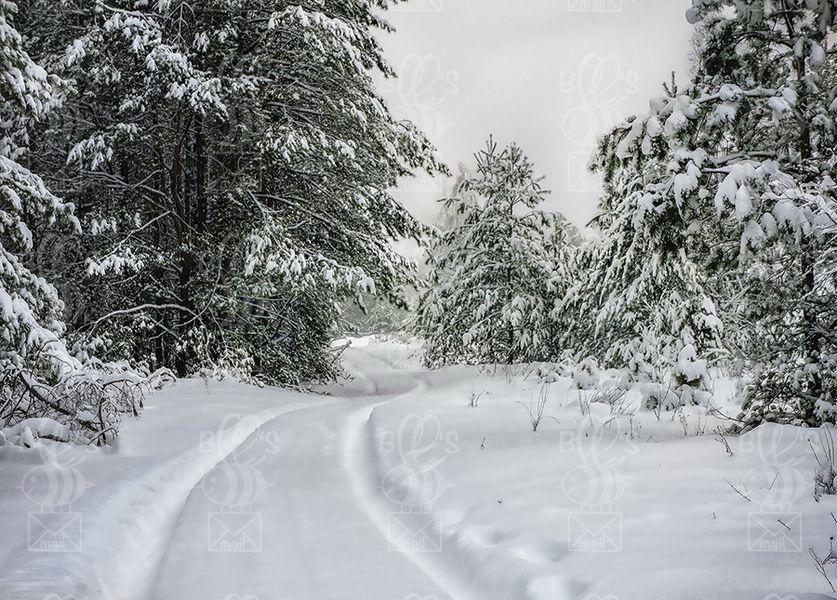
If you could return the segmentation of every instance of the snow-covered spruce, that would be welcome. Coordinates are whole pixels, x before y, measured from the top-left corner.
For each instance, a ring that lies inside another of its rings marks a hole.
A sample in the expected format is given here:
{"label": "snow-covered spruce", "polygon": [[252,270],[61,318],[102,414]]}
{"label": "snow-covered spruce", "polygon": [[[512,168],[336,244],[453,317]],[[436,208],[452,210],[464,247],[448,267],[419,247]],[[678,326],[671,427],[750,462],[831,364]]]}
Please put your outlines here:
{"label": "snow-covered spruce", "polygon": [[547,194],[534,174],[533,166],[518,146],[513,144],[501,150],[492,139],[485,149],[476,155],[477,171],[463,178],[452,197],[446,201],[448,211],[455,215],[448,219],[451,228],[441,232],[429,251],[430,286],[421,297],[415,326],[417,332],[425,341],[425,358],[430,365],[457,362],[480,363],[511,363],[542,360],[550,355],[554,334],[549,312],[555,297],[566,283],[561,274],[574,250],[577,232],[561,215],[545,213],[538,208]]}

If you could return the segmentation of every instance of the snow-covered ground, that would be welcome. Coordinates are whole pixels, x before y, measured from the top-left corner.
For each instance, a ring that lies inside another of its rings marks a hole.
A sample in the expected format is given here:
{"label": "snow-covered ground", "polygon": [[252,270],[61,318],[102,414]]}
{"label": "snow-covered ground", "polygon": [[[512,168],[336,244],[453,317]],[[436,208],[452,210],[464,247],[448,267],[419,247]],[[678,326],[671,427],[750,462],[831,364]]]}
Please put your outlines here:
{"label": "snow-covered ground", "polygon": [[[7,600],[277,600],[584,600],[679,599],[804,600],[833,597],[808,552],[812,545],[823,558],[837,529],[835,498],[813,499],[814,458],[808,440],[817,445],[820,432],[772,425],[726,442],[713,430],[723,422],[694,410],[660,416],[625,405],[587,404],[592,392],[575,391],[567,378],[546,386],[529,370],[453,368],[430,372],[421,368],[411,347],[361,339],[344,355],[354,380],[329,387],[323,395],[255,388],[228,382],[184,381],[149,398],[142,419],[124,423],[117,447],[91,450],[41,441],[35,449],[0,447],[0,598]],[[533,433],[528,410],[538,413],[539,397],[546,401],[543,421]],[[717,407],[729,414],[728,398],[719,397]]]}

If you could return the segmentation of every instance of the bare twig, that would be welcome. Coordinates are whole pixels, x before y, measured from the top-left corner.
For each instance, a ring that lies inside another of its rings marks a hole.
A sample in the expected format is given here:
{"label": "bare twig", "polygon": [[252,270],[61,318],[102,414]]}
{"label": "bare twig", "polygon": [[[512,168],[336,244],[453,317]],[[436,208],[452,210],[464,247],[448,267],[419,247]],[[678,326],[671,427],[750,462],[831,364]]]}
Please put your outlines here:
{"label": "bare twig", "polygon": [[732,484],[727,480],[725,480],[726,482],[736,493],[749,502],[753,501],[747,496],[739,490]]}
{"label": "bare twig", "polygon": [[531,401],[527,404],[522,401],[516,402],[526,409],[529,415],[533,432],[536,432],[545,418],[548,418],[558,422],[556,418],[551,416],[547,417],[545,413],[546,406],[549,399],[549,393],[550,383],[544,383],[540,389],[537,400],[534,404]]}
{"label": "bare twig", "polygon": [[833,592],[837,593],[834,586],[825,569],[826,565],[832,563],[837,562],[837,556],[835,556],[833,546],[833,538],[830,538],[830,548],[829,553],[824,559],[820,559],[818,555],[813,547],[809,547],[809,552],[815,563],[817,571],[825,578]]}
{"label": "bare twig", "polygon": [[723,444],[726,452],[730,457],[735,456],[731,448],[726,435],[722,428],[719,425],[716,429],[716,433],[718,437],[715,438],[716,441]]}

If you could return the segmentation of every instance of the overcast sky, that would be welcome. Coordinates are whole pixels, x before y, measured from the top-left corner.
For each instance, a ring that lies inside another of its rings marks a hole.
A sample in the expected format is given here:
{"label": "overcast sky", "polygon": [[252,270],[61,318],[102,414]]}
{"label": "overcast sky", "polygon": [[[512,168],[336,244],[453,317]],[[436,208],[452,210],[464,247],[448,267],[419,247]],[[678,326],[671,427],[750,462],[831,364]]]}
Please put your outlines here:
{"label": "overcast sky", "polygon": [[[647,109],[649,98],[658,94],[674,69],[682,80],[686,79],[691,30],[683,16],[691,0],[412,0],[387,15],[399,32],[381,38],[391,64],[399,74],[399,80],[382,83],[382,93],[397,116],[412,119],[438,147],[441,159],[454,169],[458,163],[473,164],[473,155],[492,132],[500,143],[518,141],[546,179],[545,187],[553,191],[547,208],[560,210],[581,227],[595,212],[596,182],[583,171],[597,138],[625,116]],[[403,186],[398,197],[421,219],[430,220],[438,208],[435,202],[447,188],[442,182],[416,181]]]}

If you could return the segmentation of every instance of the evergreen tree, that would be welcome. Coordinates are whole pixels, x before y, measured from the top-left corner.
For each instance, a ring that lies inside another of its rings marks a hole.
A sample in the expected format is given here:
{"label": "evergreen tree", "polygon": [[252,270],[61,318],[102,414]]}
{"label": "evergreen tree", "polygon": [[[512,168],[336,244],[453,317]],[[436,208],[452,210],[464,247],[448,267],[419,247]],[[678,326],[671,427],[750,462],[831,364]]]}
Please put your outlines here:
{"label": "evergreen tree", "polygon": [[0,400],[5,405],[0,417],[9,420],[12,415],[5,409],[22,388],[30,388],[29,396],[36,395],[41,382],[50,384],[74,364],[61,338],[64,331],[62,319],[63,306],[54,287],[29,269],[26,262],[33,249],[35,220],[50,224],[61,220],[70,227],[76,226],[72,213],[72,207],[51,194],[39,177],[20,164],[28,149],[30,127],[60,102],[59,81],[30,59],[12,22],[18,8],[13,2],[3,1],[0,5],[0,108],[2,127],[0,142],[0,189],[3,195],[0,210],[0,326],[2,345],[0,349]]}
{"label": "evergreen tree", "polygon": [[723,279],[731,271],[742,279],[737,286],[741,302],[730,301],[726,312],[737,317],[737,345],[747,359],[751,375],[743,417],[749,426],[766,419],[811,424],[834,420],[835,382],[834,358],[837,348],[834,320],[828,321],[828,307],[835,305],[835,282],[829,259],[834,242],[835,185],[831,175],[834,165],[836,92],[833,63],[825,49],[835,25],[837,5],[833,0],[764,2],[709,2],[696,0],[688,18],[706,31],[692,97],[697,110],[694,118],[700,125],[693,143],[711,153],[712,161],[699,177],[714,201],[717,218],[711,237],[718,242],[706,252],[709,266]]}
{"label": "evergreen tree", "polygon": [[64,84],[31,59],[13,22],[19,12],[16,3],[2,0],[0,6],[0,188],[0,385],[0,429],[6,427],[6,434],[0,433],[0,441],[29,444],[39,435],[67,442],[73,434],[84,440],[106,441],[114,435],[120,412],[138,412],[141,378],[122,365],[104,365],[75,348],[70,350],[65,342],[64,306],[54,285],[32,269],[35,251],[48,231],[62,229],[76,236],[80,226],[73,213],[73,206],[52,194],[42,179],[21,163],[29,157],[29,135],[32,127],[61,105]]}
{"label": "evergreen tree", "polygon": [[542,188],[531,163],[517,145],[511,145],[501,150],[492,139],[485,149],[476,155],[477,171],[462,178],[453,196],[446,201],[448,211],[456,214],[456,218],[448,218],[451,228],[441,233],[429,251],[430,287],[420,298],[415,330],[425,341],[425,356],[428,364],[437,365],[451,362],[486,363],[514,363],[547,359],[552,334],[549,312],[557,279],[556,270],[569,252],[570,226],[562,217],[547,214],[538,209],[548,192]]}
{"label": "evergreen tree", "polygon": [[373,292],[396,301],[411,266],[391,248],[391,239],[420,235],[420,227],[387,191],[415,169],[438,170],[429,142],[408,123],[395,122],[373,88],[372,73],[376,70],[392,75],[373,32],[391,28],[373,12],[389,2],[363,1],[208,0],[204,2],[128,0],[74,4],[30,0],[26,29],[47,62],[76,88],[52,129],[43,135],[40,163],[62,195],[75,203],[86,233],[81,240],[66,240],[61,251],[87,261],[84,277],[70,267],[58,279],[69,306],[69,325],[81,338],[99,342],[108,356],[133,358],[154,366],[173,366],[181,376],[205,368],[221,368],[266,381],[292,383],[333,374],[335,364],[327,346],[343,299]]}
{"label": "evergreen tree", "polygon": [[[594,357],[606,368],[626,368],[630,381],[643,383],[648,408],[672,408],[687,403],[707,401],[710,387],[708,366],[721,350],[722,325],[710,296],[706,293],[704,274],[690,255],[694,235],[701,233],[702,201],[694,176],[705,155],[661,143],[663,131],[676,136],[681,106],[672,87],[667,97],[653,102],[659,109],[644,138],[636,138],[639,120],[628,121],[603,138],[592,166],[603,175],[604,189],[595,223],[602,235],[585,249],[578,281],[557,306],[556,315],[566,314],[581,327],[571,331],[566,344],[583,357]],[[683,170],[682,176],[669,181],[672,170]]]}
{"label": "evergreen tree", "polygon": [[[833,272],[829,267],[836,185],[830,174],[834,166],[834,119],[837,91],[822,74],[827,63],[826,38],[835,27],[837,4],[832,0],[695,0],[687,16],[702,32],[696,75],[689,89],[651,102],[651,110],[618,130],[617,140],[606,141],[619,161],[607,178],[618,183],[629,205],[614,219],[629,218],[638,231],[659,218],[659,240],[680,265],[674,269],[695,300],[707,294],[707,281],[718,285],[714,291],[725,316],[737,327],[725,337],[744,349],[751,377],[744,419],[750,424],[766,419],[813,424],[834,418],[834,356],[837,351],[837,335],[825,308],[835,304]],[[716,321],[703,301],[696,303],[681,297],[692,305],[683,315]],[[741,278],[738,291],[743,302],[733,302],[736,286],[729,273]]]}

